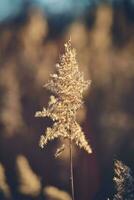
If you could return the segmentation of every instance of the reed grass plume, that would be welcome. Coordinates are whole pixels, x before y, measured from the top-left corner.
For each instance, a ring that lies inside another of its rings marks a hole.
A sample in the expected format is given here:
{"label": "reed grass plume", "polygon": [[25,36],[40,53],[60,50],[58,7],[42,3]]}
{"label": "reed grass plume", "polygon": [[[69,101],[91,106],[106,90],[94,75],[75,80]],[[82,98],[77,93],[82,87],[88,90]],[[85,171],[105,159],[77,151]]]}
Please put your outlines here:
{"label": "reed grass plume", "polygon": [[56,64],[57,73],[49,75],[51,78],[45,86],[45,87],[55,94],[50,97],[47,109],[46,107],[42,109],[44,110],[36,112],[35,117],[50,117],[54,122],[53,126],[47,128],[46,133],[41,136],[40,143],[41,148],[47,145],[48,141],[54,140],[56,138],[66,138],[74,142],[78,146],[86,151],[86,152],[91,153],[92,151],[90,146],[87,141],[83,132],[80,126],[76,121],[76,113],[78,109],[82,106],[83,102],[83,91],[87,89],[91,81],[85,81],[83,75],[78,68],[78,64],[76,60],[76,54],[75,50],[71,46],[71,41],[69,40],[65,45],[65,53],[61,56],[59,64]]}
{"label": "reed grass plume", "polygon": [[48,200],[72,200],[71,196],[66,192],[57,188],[57,187],[52,186],[48,186],[44,188],[43,192],[45,196],[46,196]]}
{"label": "reed grass plume", "polygon": [[6,198],[10,198],[11,196],[11,192],[8,184],[6,179],[5,170],[2,164],[0,162],[0,191],[2,191],[2,192]]}
{"label": "reed grass plume", "polygon": [[122,163],[121,161],[116,160],[115,163],[115,174],[114,181],[116,185],[117,195],[116,193],[113,200],[134,200],[134,180],[132,176],[130,168]]}
{"label": "reed grass plume", "polygon": [[16,162],[17,166],[17,170],[19,179],[19,191],[23,194],[31,196],[38,196],[40,193],[41,187],[41,183],[39,178],[32,170],[27,159],[23,155],[19,155],[17,158]]}

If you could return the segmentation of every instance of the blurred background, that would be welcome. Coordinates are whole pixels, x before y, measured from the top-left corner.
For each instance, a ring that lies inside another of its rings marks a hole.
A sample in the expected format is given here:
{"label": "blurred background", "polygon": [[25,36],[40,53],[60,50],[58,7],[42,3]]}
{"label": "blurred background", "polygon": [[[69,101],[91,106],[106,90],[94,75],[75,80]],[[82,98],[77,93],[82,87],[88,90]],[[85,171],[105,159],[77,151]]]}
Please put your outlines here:
{"label": "blurred background", "polygon": [[77,51],[77,58],[80,70],[84,72],[85,79],[92,79],[92,84],[85,96],[85,104],[78,114],[77,118],[91,144],[93,151],[92,155],[88,155],[83,151],[81,151],[74,146],[74,174],[75,196],[75,200],[105,200],[109,197],[111,200],[115,191],[113,180],[113,163],[115,159],[121,160],[134,171],[134,59],[134,0],[111,0],[107,1],[95,0],[12,0],[1,0],[0,3],[0,200],[44,200],[70,200],[69,161],[69,152],[65,151],[60,159],[54,159],[54,153],[58,144],[63,141],[56,141],[49,143],[46,149],[41,150],[38,145],[40,135],[45,132],[46,127],[52,123],[49,119],[38,119],[34,117],[36,111],[41,110],[43,106],[47,105],[50,94],[43,86],[49,78],[49,74],[55,72],[55,65],[59,60],[59,55],[63,53],[64,49],[64,43],[69,40],[70,36],[73,44]]}

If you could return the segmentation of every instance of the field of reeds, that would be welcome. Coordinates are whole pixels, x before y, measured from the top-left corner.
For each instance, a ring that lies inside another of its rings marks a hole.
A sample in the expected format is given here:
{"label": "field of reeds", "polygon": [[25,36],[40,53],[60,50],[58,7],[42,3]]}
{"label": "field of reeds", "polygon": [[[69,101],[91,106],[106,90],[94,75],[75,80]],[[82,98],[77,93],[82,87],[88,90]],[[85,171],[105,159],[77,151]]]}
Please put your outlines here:
{"label": "field of reeds", "polygon": [[[75,200],[130,200],[134,199],[134,187],[133,183],[134,163],[134,56],[134,9],[127,7],[127,5],[114,7],[107,4],[103,4],[93,7],[83,15],[64,24],[58,18],[60,26],[54,23],[38,9],[32,8],[26,12],[24,17],[16,20],[0,24],[0,200],[72,200],[70,177],[70,152],[68,142],[63,138],[50,141],[42,150],[39,146],[40,136],[46,132],[47,128],[52,126],[53,122],[48,116],[45,118],[36,118],[35,113],[48,105],[49,99],[52,94],[52,92],[43,87],[50,79],[50,74],[56,74],[56,63],[60,63],[60,58],[65,52],[64,45],[71,37],[71,45],[76,51],[76,59],[79,67],[79,71],[84,73],[84,80],[91,80],[91,84],[83,94],[84,103],[77,112],[76,119],[83,131],[92,149],[92,153],[88,154],[73,143],[72,148],[73,170]],[[59,146],[63,147],[63,142],[67,147],[57,159],[54,155]],[[70,109],[77,100],[72,103],[70,97]]]}

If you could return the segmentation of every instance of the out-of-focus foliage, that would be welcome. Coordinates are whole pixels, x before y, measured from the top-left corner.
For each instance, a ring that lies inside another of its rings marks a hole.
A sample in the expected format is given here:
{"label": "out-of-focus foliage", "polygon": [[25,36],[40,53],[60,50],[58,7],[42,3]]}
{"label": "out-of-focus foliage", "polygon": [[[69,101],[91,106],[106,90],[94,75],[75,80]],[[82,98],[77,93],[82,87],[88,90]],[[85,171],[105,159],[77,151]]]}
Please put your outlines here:
{"label": "out-of-focus foliage", "polygon": [[45,187],[43,191],[48,200],[71,200],[72,199],[70,195],[66,192],[59,189],[53,186],[49,186]]}
{"label": "out-of-focus foliage", "polygon": [[9,64],[5,64],[5,66],[1,70],[1,74],[0,85],[3,89],[5,93],[5,95],[4,99],[2,99],[1,121],[3,124],[5,128],[5,130],[8,135],[12,135],[16,130],[21,129],[24,124],[22,115],[21,96],[20,88],[17,77],[16,76],[15,66]]}
{"label": "out-of-focus foliage", "polygon": [[39,178],[32,170],[27,159],[22,155],[19,155],[17,158],[16,163],[17,167],[17,171],[19,182],[19,191],[23,194],[31,196],[38,196],[40,194],[41,186],[40,180]]}
{"label": "out-of-focus foliage", "polygon": [[5,172],[4,166],[0,163],[0,191],[2,191],[5,196],[5,197],[10,198],[11,196],[10,188],[7,182]]}
{"label": "out-of-focus foliage", "polygon": [[[87,200],[92,199],[103,200],[112,193],[112,160],[116,157],[126,161],[133,171],[134,165],[133,157],[134,147],[134,138],[133,134],[134,128],[134,107],[133,103],[134,97],[134,38],[133,34],[134,28],[130,13],[126,12],[127,7],[111,7],[106,4],[94,8],[79,20],[72,22],[60,35],[54,35],[59,29],[55,30],[43,13],[35,9],[29,9],[28,13],[20,23],[17,21],[0,25],[0,124],[0,159],[7,173],[7,180],[14,199],[20,199],[22,194],[17,189],[19,180],[15,166],[16,158],[21,154],[26,156],[34,172],[40,176],[43,187],[49,185],[53,185],[70,192],[69,181],[68,164],[68,151],[65,152],[60,160],[56,160],[49,155],[54,152],[56,144],[49,144],[47,151],[41,151],[38,146],[38,142],[41,134],[45,131],[47,126],[51,126],[52,122],[47,119],[38,120],[34,118],[34,113],[42,108],[42,106],[47,104],[50,94],[42,86],[46,83],[49,78],[49,74],[54,73],[55,69],[55,64],[59,60],[59,56],[63,51],[63,45],[71,35],[72,45],[77,49],[77,57],[80,68],[84,73],[84,78],[92,80],[91,89],[85,94],[85,108],[78,117],[84,131],[90,139],[94,154],[87,158],[86,154],[82,153],[77,149],[74,149],[75,162],[74,162],[76,197],[79,200]],[[43,195],[38,193],[37,198]],[[58,23],[62,23],[61,17]]]}

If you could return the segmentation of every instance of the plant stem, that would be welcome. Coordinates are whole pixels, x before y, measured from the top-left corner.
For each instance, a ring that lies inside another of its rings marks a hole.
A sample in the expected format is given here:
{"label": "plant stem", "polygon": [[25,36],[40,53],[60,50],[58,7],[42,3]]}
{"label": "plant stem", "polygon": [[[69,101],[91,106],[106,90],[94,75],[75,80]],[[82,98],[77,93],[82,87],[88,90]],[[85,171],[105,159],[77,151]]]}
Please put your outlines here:
{"label": "plant stem", "polygon": [[72,140],[70,137],[70,176],[71,186],[72,200],[74,200],[74,185],[73,172],[73,164],[72,151]]}

